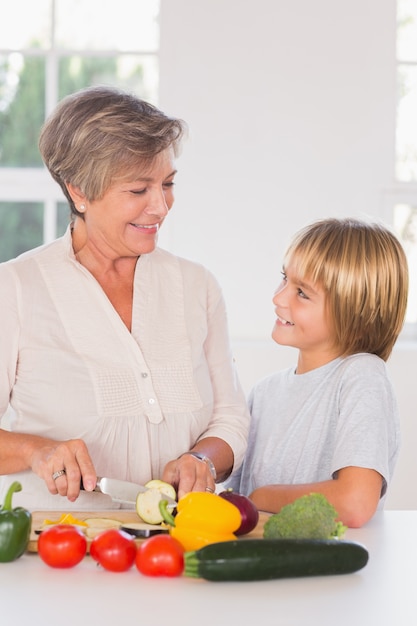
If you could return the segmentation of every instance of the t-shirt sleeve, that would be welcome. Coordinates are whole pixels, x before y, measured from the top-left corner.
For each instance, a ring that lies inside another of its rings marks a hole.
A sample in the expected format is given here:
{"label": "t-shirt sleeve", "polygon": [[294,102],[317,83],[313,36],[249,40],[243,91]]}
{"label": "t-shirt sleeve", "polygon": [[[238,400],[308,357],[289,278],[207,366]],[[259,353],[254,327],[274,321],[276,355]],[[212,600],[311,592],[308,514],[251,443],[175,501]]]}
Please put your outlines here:
{"label": "t-shirt sleeve", "polygon": [[356,359],[349,363],[340,392],[340,411],[335,440],[335,446],[332,464],[333,475],[336,475],[338,470],[350,466],[369,468],[379,472],[383,478],[381,497],[386,493],[387,485],[391,479],[399,449],[399,428],[398,409],[393,389],[386,372],[385,363],[370,355],[363,355],[370,358]]}

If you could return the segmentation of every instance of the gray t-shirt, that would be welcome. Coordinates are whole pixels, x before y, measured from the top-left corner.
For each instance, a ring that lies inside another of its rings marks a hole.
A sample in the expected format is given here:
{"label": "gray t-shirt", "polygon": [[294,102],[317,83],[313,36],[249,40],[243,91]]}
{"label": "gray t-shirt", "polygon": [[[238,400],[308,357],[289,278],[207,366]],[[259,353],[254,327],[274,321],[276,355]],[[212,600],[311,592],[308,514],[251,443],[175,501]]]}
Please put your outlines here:
{"label": "gray t-shirt", "polygon": [[397,403],[384,361],[375,355],[361,353],[344,358],[339,358],[321,367],[301,375],[296,375],[294,368],[279,371],[259,381],[249,394],[249,404],[252,416],[247,453],[241,469],[230,478],[225,485],[248,496],[255,488],[270,484],[299,484],[324,481],[335,477],[339,469],[349,466],[354,466],[375,469],[384,479],[381,497],[385,494],[387,486],[391,480],[399,450],[400,436]]}

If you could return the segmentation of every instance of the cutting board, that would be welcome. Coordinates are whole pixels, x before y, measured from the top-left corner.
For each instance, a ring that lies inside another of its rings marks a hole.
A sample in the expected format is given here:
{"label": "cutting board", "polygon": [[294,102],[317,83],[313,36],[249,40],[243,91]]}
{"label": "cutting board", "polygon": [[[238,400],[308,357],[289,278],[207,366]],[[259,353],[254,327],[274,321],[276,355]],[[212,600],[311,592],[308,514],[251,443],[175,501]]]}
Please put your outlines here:
{"label": "cutting board", "polygon": [[[137,523],[142,521],[134,510],[113,510],[104,511],[83,511],[77,512],[71,511],[72,515],[79,520],[83,520],[91,518],[107,518],[118,521],[122,524],[131,523]],[[32,513],[32,525],[30,538],[27,550],[29,552],[37,552],[37,546],[39,534],[39,530],[43,525],[46,519],[54,521],[59,519],[64,511],[54,511],[48,510],[46,511],[36,511]],[[259,521],[257,527],[250,533],[241,537],[248,538],[262,538],[263,526],[269,514],[260,511]],[[87,539],[88,547],[91,542],[91,538]],[[143,541],[143,539],[136,539],[137,543]]]}

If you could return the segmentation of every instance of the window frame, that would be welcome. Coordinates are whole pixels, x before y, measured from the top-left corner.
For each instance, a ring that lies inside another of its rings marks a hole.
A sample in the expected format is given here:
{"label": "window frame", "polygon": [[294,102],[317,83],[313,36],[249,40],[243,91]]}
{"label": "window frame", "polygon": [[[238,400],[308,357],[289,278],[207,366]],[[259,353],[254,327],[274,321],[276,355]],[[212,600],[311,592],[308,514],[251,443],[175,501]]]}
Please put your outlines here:
{"label": "window frame", "polygon": [[[401,95],[398,89],[396,95],[395,118],[395,137],[393,167],[394,168],[393,175],[394,182],[391,188],[384,193],[383,206],[383,217],[391,225],[394,221],[395,206],[402,204],[417,207],[417,180],[400,180],[397,174],[398,170],[398,149],[397,140],[399,107]],[[400,85],[400,76],[402,68],[406,66],[417,68],[417,57],[414,59],[400,57],[399,50],[399,46],[397,44],[395,54],[396,85]],[[400,338],[405,341],[417,341],[417,322],[406,322]],[[396,0],[396,38],[398,41],[401,25],[400,19],[401,6],[401,0]],[[409,267],[410,274],[414,269]],[[417,6],[417,0],[411,0],[415,2]]]}
{"label": "window frame", "polygon": [[[43,221],[43,243],[49,243],[57,237],[57,227],[58,203],[67,202],[58,184],[53,180],[45,167],[14,167],[0,166],[0,202],[39,202],[44,204]],[[159,46],[148,50],[139,48],[134,50],[75,48],[61,48],[56,45],[56,32],[57,26],[56,19],[55,0],[51,0],[50,7],[50,46],[43,48],[24,47],[6,48],[0,48],[0,55],[21,54],[25,57],[41,57],[45,59],[45,119],[52,112],[58,103],[59,67],[62,58],[74,56],[88,58],[98,58],[132,56],[147,56],[155,58],[159,66]]]}

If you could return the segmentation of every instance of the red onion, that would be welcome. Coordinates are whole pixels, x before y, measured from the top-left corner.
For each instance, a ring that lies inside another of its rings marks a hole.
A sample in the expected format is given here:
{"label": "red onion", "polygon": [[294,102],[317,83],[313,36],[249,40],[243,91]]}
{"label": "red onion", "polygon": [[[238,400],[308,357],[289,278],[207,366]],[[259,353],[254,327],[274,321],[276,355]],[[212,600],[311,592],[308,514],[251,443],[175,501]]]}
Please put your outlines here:
{"label": "red onion", "polygon": [[242,521],[240,526],[234,534],[239,535],[243,535],[252,531],[257,525],[259,518],[259,511],[251,500],[245,495],[234,492],[231,488],[219,493],[219,496],[232,503],[238,508],[241,515]]}

